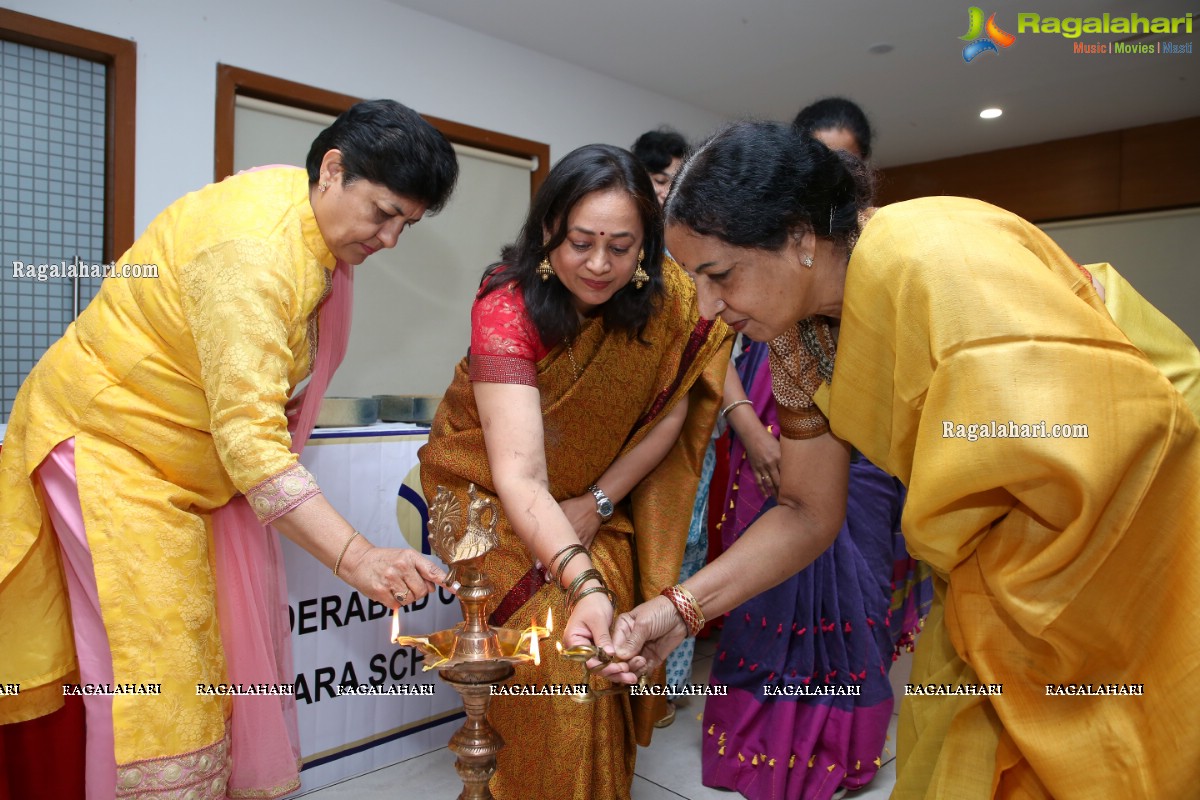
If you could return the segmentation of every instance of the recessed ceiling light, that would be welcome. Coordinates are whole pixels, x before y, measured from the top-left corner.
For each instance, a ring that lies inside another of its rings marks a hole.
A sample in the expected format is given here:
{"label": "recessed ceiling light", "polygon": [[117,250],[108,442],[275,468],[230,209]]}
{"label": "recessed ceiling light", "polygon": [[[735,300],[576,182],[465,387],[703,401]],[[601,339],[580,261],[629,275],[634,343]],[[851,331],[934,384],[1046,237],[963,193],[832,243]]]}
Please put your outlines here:
{"label": "recessed ceiling light", "polygon": [[872,54],[885,54],[890,52],[894,49],[893,45],[885,43],[881,43],[870,46],[867,51]]}
{"label": "recessed ceiling light", "polygon": [[1003,112],[1001,108],[986,108],[980,112],[979,116],[984,119],[992,119],[1000,117]]}

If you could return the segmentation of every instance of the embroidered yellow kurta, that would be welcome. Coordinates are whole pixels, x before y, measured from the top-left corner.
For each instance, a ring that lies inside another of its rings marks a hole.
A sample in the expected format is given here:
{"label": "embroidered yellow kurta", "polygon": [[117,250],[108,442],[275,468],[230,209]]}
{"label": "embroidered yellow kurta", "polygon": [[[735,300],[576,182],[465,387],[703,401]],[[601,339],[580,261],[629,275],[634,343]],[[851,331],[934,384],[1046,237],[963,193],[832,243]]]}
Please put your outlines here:
{"label": "embroidered yellow kurta", "polygon": [[[31,372],[15,401],[0,462],[0,651],[4,652],[0,681],[21,683],[21,696],[0,698],[0,721],[13,722],[47,713],[62,704],[59,681],[75,669],[68,606],[52,532],[30,476],[55,445],[74,436],[78,487],[117,683],[162,683],[162,696],[119,695],[113,698],[116,756],[122,788],[147,787],[181,755],[222,753],[227,700],[196,695],[196,683],[221,683],[225,665],[216,616],[209,513],[238,493],[278,494],[280,474],[302,471],[290,446],[284,409],[293,388],[308,373],[315,348],[315,313],[336,264],[316,225],[305,171],[281,167],[239,175],[183,197],[157,217],[119,263],[157,264],[158,278],[106,279],[99,294]],[[134,770],[133,766],[156,757],[168,760]],[[225,766],[213,757],[211,774]]]}
{"label": "embroidered yellow kurta", "polygon": [[[915,654],[913,683],[1003,684],[1002,695],[907,697],[901,712],[896,798],[1184,797],[1193,793],[1200,776],[1200,681],[1196,681],[1200,636],[1200,434],[1181,394],[1111,321],[1094,290],[1072,261],[1038,228],[993,206],[957,198],[927,198],[881,208],[866,226],[849,264],[833,388],[816,396],[836,433],[909,486],[903,524],[909,550],[935,570],[937,598]],[[959,426],[995,424],[1087,425],[1070,438],[958,438]],[[1143,696],[1049,696],[1047,687],[1114,684],[1143,686]]]}

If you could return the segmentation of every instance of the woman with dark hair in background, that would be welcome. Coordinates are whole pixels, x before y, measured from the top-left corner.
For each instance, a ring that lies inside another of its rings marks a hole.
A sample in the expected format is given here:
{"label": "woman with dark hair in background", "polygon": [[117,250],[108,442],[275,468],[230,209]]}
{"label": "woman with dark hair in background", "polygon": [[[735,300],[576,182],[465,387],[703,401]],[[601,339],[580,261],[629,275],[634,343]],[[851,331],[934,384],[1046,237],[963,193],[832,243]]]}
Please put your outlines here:
{"label": "woman with dark hair in background", "polygon": [[[1182,396],[1112,322],[1088,275],[1037,227],[992,205],[964,198],[923,198],[870,210],[869,180],[819,142],[772,123],[738,123],[716,135],[685,165],[667,207],[669,246],[697,283],[702,312],[771,345],[772,368],[784,437],[779,505],[762,515],[730,550],[686,582],[704,617],[724,612],[815,560],[835,537],[845,507],[851,445],[907,485],[903,525],[911,552],[934,569],[935,601],[915,651],[912,683],[934,696],[909,696],[902,706],[895,797],[1181,797],[1191,793],[1200,777],[1195,763],[1177,755],[1200,752],[1200,684],[1190,679],[1200,639],[1194,616],[1200,594],[1200,431]],[[650,601],[619,620],[613,640],[625,662],[606,671],[625,680],[658,661],[685,635],[695,608],[680,609],[665,598]]]}
{"label": "woman with dark hair in background", "polygon": [[[906,552],[899,526],[904,494],[901,484],[859,456],[851,464],[846,518],[833,545],[803,571],[734,609],[725,621],[711,674],[712,684],[727,686],[727,694],[707,698],[704,715],[703,778],[706,785],[734,789],[752,799],[824,800],[869,783],[879,767],[894,703],[888,671],[900,648],[910,648],[933,594],[928,581],[918,581],[917,565]],[[772,392],[767,342],[749,342],[726,381],[725,416],[732,430],[729,477],[721,526],[722,544],[727,550],[760,515],[775,505],[780,476],[780,422]],[[830,98],[806,107],[797,117],[797,130],[861,159],[870,152],[871,130],[862,111],[849,100]],[[780,679],[793,675],[817,685],[841,684],[833,673],[854,674],[858,695],[772,696],[767,693]],[[832,634],[845,641],[846,653],[828,652],[823,642]],[[779,770],[769,766],[795,759],[814,768]],[[843,771],[822,768],[833,762],[847,766]],[[756,753],[759,758],[738,759],[738,753]]]}
{"label": "woman with dark hair in background", "polygon": [[[664,262],[661,215],[648,174],[628,151],[605,145],[589,145],[564,156],[539,188],[519,237],[486,272],[472,312],[472,345],[437,411],[428,442],[419,452],[424,492],[431,503],[441,488],[451,491],[467,509],[471,483],[479,495],[500,500],[499,546],[488,554],[484,566],[500,597],[490,623],[544,621],[549,610],[566,624],[562,641],[567,647],[589,640],[605,648],[614,614],[673,585],[678,578],[692,502],[728,356],[726,326],[699,318],[693,285],[673,261]],[[493,697],[488,718],[506,741],[491,786],[498,799],[544,797],[607,800],[630,797],[637,743],[648,744],[652,723],[663,716],[662,697],[634,703],[624,693],[581,704],[566,696]],[[538,666],[518,665],[514,682],[529,685],[578,683],[579,666],[552,656]]]}
{"label": "woman with dark hair in background", "polygon": [[[635,143],[632,151],[646,169],[655,187],[656,195],[660,203],[664,201],[678,168],[688,153],[687,144],[681,135],[665,128],[643,134]],[[716,461],[715,438],[711,438],[704,456],[678,582],[686,580],[704,564],[708,549],[708,517],[711,482]],[[688,636],[672,653],[666,663],[666,685],[676,687],[690,686],[696,639]],[[654,724],[658,728],[666,727],[674,722],[678,703],[687,703],[686,699],[673,694],[668,696],[666,714]],[[714,426],[713,437],[717,436],[718,427]],[[732,370],[726,372],[727,381]]]}
{"label": "woman with dark hair in background", "polygon": [[[1200,414],[1200,352],[1182,331],[1136,291],[1111,264],[1102,263],[1089,266],[1088,271],[1095,287],[1113,320],[1135,345],[1147,355],[1186,398],[1193,413]],[[870,159],[872,134],[868,120],[860,108],[850,100],[833,97],[820,100],[802,109],[793,121],[793,127],[802,132],[807,132],[819,139],[830,148],[851,152],[864,161]]]}
{"label": "woman with dark hair in background", "polygon": [[649,173],[659,202],[664,202],[678,169],[690,151],[685,137],[666,126],[656,130],[647,132],[638,137],[631,149],[633,153]]}
{"label": "woman with dark hair in background", "polygon": [[[117,263],[156,264],[157,278],[105,279],[100,292],[34,368],[16,398],[0,460],[0,628],[4,654],[0,683],[21,683],[20,695],[0,697],[0,720],[14,722],[50,713],[62,704],[62,683],[158,686],[162,693],[86,697],[86,789],[88,799],[158,797],[282,796],[300,786],[294,697],[236,697],[198,692],[197,685],[293,683],[282,555],[270,525],[309,551],[358,592],[394,608],[423,596],[446,576],[414,550],[375,548],[331,507],[298,459],[348,336],[353,267],[381,248],[393,247],[404,229],[445,205],[457,180],[457,161],[447,140],[412,110],[390,99],[359,103],[338,117],[311,145],[306,170],[285,167],[250,170],[187,195],[164,210]],[[310,374],[305,391],[293,391]]]}
{"label": "woman with dark hair in background", "polygon": [[858,105],[852,101],[841,97],[828,97],[814,102],[802,109],[793,120],[792,125],[795,130],[814,136],[831,149],[848,152],[865,162],[871,158],[873,132],[866,115]]}

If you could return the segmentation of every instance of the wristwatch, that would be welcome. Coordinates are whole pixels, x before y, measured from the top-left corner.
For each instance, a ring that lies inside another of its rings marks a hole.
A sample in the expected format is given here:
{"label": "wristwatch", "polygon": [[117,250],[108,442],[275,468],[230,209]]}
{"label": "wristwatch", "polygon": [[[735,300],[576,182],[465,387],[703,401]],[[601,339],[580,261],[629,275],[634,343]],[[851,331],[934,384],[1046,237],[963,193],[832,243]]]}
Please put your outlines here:
{"label": "wristwatch", "polygon": [[614,512],[614,506],[612,502],[608,497],[597,485],[594,484],[588,488],[595,498],[597,505],[597,513],[602,521],[608,521],[612,516]]}

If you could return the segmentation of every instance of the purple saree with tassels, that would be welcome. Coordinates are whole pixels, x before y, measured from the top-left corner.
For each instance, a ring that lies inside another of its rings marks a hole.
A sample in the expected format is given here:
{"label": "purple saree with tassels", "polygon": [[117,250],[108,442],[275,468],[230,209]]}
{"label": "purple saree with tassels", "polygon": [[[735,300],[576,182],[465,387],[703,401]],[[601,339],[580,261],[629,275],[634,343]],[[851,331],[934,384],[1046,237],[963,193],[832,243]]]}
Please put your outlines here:
{"label": "purple saree with tassels", "polygon": [[[906,553],[899,525],[905,492],[901,483],[858,456],[851,462],[846,519],[833,545],[797,575],[743,604],[727,615],[711,674],[712,685],[727,687],[727,695],[708,698],[703,719],[703,784],[736,790],[752,800],[829,800],[840,786],[855,789],[869,782],[879,767],[893,708],[893,692],[887,673],[900,647],[909,646],[933,594],[928,581],[917,581],[917,564]],[[729,547],[755,519],[776,503],[759,492],[744,446],[735,437],[731,449],[729,486],[722,529],[724,544]],[[779,431],[765,345],[755,343],[740,358],[738,368],[748,397],[773,435]]]}

